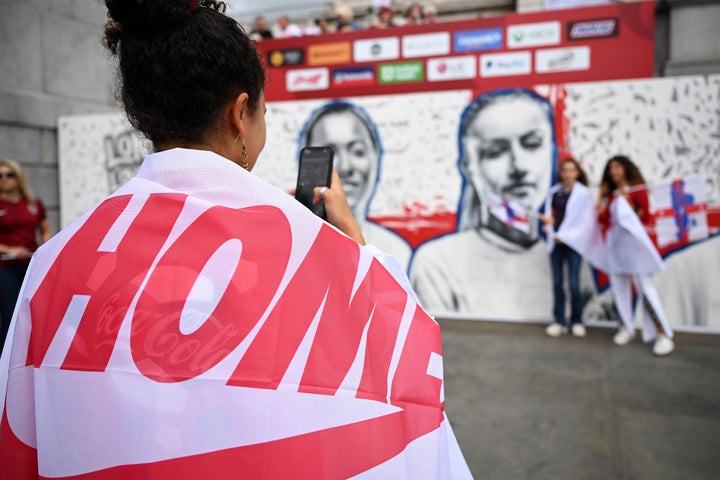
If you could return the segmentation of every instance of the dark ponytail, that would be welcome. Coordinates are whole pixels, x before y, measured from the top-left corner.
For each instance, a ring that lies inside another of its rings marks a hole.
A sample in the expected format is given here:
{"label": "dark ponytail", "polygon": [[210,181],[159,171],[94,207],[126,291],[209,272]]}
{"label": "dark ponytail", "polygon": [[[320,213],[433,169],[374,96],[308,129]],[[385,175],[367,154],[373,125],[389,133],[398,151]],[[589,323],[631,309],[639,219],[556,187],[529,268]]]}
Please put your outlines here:
{"label": "dark ponytail", "polygon": [[109,20],[105,27],[104,42],[109,51],[119,58],[119,83],[117,97],[123,104],[131,124],[148,137],[155,146],[172,141],[200,143],[210,134],[218,129],[223,107],[243,91],[249,95],[248,104],[252,110],[257,108],[264,88],[265,76],[262,64],[254,45],[242,28],[235,20],[224,15],[225,3],[214,0],[106,0]]}

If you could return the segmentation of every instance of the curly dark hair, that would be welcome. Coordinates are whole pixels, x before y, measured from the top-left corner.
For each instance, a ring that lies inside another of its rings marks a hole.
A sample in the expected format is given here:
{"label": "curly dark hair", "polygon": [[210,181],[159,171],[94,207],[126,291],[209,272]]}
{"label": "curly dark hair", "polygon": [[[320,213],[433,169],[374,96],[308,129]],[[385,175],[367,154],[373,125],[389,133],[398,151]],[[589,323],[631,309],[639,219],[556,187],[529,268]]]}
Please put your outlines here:
{"label": "curly dark hair", "polygon": [[640,185],[646,183],[638,167],[631,161],[629,157],[622,155],[616,155],[608,160],[603,171],[601,183],[604,188],[600,190],[604,196],[608,196],[614,191],[618,189],[618,185],[613,181],[610,175],[610,167],[613,162],[619,163],[623,168],[625,174],[625,178],[629,186]]}
{"label": "curly dark hair", "polygon": [[111,53],[119,58],[117,98],[123,104],[131,124],[145,135],[156,146],[171,141],[200,143],[212,132],[218,130],[224,106],[244,91],[249,95],[248,105],[253,112],[258,106],[265,84],[265,72],[254,44],[236,21],[224,14],[226,3],[214,0],[106,0],[109,21],[105,25],[104,43]]}

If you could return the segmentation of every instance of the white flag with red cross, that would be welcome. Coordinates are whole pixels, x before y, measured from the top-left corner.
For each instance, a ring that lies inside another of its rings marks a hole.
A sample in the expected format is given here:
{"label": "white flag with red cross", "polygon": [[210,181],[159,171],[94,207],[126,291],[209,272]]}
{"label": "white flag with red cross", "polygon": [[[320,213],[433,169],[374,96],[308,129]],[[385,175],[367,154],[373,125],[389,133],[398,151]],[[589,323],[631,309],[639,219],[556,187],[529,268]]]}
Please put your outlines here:
{"label": "white flag with red cross", "polygon": [[650,197],[655,216],[655,227],[656,241],[659,248],[678,247],[707,238],[709,234],[707,211],[707,194],[705,177],[700,174],[696,174],[677,179],[662,181],[653,183],[650,188]]}

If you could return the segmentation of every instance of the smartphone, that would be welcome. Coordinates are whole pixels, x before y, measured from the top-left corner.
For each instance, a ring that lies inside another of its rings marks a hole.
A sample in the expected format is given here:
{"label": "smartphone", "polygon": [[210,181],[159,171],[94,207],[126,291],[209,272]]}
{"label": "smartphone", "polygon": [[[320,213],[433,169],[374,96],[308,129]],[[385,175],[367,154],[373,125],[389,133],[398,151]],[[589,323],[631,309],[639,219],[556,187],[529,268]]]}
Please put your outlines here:
{"label": "smartphone", "polygon": [[301,150],[297,184],[295,198],[308,208],[319,217],[326,219],[325,205],[321,202],[313,206],[313,190],[315,187],[330,186],[333,164],[334,150],[330,147],[306,147]]}

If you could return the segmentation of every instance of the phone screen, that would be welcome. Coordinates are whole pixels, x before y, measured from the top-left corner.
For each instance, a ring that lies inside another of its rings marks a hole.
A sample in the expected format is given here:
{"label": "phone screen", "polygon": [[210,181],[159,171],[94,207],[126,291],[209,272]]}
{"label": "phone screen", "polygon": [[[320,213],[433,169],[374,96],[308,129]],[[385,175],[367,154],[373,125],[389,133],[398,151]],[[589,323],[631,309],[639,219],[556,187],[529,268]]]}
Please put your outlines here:
{"label": "phone screen", "polygon": [[304,147],[301,152],[297,184],[295,198],[324,220],[326,217],[324,205],[321,201],[319,204],[313,205],[313,191],[314,187],[323,186],[330,186],[331,177],[333,165],[333,156],[334,152],[331,147]]}

